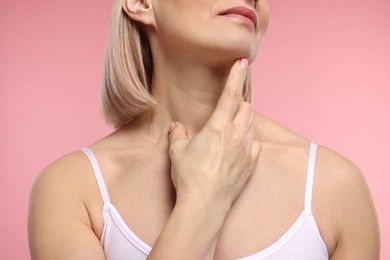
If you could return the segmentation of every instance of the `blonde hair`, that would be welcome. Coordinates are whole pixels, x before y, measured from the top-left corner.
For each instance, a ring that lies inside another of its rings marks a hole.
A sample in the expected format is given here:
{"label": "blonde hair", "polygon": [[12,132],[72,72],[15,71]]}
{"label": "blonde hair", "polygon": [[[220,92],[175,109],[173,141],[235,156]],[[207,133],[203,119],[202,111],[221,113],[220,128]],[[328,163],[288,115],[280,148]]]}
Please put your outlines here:
{"label": "blonde hair", "polygon": [[[120,128],[135,118],[158,104],[156,99],[151,94],[151,88],[153,68],[153,63],[150,45],[145,33],[139,23],[129,18],[122,8],[123,0],[115,0],[112,12],[107,50],[105,64],[103,83],[101,93],[101,107],[103,115],[107,123],[113,124],[116,128]],[[252,103],[252,89],[251,70],[249,68],[243,89],[243,96],[245,101]]]}

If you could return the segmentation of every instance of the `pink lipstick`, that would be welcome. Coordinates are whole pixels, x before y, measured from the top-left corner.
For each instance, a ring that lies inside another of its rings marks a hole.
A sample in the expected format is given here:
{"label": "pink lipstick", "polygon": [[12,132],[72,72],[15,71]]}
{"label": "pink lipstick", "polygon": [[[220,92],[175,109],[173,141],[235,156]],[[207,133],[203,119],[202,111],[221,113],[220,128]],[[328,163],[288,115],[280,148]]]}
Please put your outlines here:
{"label": "pink lipstick", "polygon": [[221,15],[235,18],[240,19],[244,22],[248,24],[253,25],[256,29],[257,25],[257,17],[256,13],[252,10],[248,8],[241,6],[235,6],[237,7],[230,8],[226,10],[219,14]]}

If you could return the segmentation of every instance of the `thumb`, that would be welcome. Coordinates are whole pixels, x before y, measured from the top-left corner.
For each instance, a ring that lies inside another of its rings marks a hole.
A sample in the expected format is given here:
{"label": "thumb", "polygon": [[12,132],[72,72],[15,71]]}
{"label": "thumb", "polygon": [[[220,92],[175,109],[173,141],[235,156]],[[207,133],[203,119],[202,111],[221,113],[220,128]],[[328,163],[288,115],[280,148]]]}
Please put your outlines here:
{"label": "thumb", "polygon": [[169,137],[170,145],[171,145],[178,141],[183,140],[188,140],[188,136],[187,131],[184,125],[179,122],[172,122],[169,127]]}

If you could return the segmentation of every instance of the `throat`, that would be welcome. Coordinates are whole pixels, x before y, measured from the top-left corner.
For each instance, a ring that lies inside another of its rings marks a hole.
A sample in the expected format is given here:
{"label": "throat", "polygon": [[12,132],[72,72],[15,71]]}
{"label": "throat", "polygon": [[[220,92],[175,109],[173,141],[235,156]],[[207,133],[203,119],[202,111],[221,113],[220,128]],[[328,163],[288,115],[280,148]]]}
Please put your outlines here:
{"label": "throat", "polygon": [[171,122],[176,121],[180,122],[185,126],[190,137],[196,135],[204,126],[214,111],[223,90],[233,62],[224,66],[186,65],[178,65],[173,62],[167,65],[161,66],[156,66],[153,76],[152,90],[152,94],[159,103],[143,116],[143,120],[149,125],[149,130],[154,138],[159,138],[161,131],[165,130]]}

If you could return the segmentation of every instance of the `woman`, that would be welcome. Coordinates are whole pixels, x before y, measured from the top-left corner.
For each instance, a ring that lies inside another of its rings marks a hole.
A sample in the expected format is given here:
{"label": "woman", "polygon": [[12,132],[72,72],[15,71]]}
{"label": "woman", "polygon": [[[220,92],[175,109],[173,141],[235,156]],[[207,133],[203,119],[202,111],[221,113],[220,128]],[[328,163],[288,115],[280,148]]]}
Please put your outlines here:
{"label": "woman", "polygon": [[84,149],[64,156],[43,170],[32,188],[29,216],[29,240],[32,259],[306,259],[379,259],[378,225],[373,204],[366,184],[358,168],[346,159],[325,147],[316,145],[253,110],[250,105],[252,88],[248,64],[254,60],[268,23],[268,10],[264,0],[117,0],[114,6],[102,97],[103,109],[106,119],[118,128],[115,132]]}

